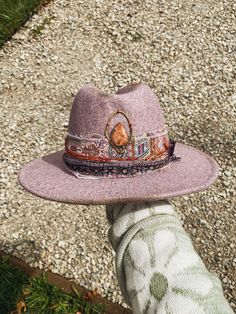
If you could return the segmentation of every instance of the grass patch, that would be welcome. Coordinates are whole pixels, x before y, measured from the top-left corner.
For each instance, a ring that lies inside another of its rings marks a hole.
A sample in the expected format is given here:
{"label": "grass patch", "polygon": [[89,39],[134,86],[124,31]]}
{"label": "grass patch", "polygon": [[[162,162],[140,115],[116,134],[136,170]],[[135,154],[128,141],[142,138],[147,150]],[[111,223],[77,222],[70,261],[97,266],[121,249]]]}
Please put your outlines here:
{"label": "grass patch", "polygon": [[0,312],[3,314],[7,314],[14,310],[16,307],[16,305],[21,296],[21,291],[23,290],[24,286],[27,282],[27,278],[25,274],[21,271],[13,266],[9,263],[9,259],[6,257],[2,257],[4,258],[0,258]]}
{"label": "grass patch", "polygon": [[34,11],[40,4],[45,1],[39,0],[0,0],[0,46],[15,33],[17,29],[23,25]]}
{"label": "grass patch", "polygon": [[18,268],[10,264],[8,257],[4,257],[0,259],[0,304],[1,314],[59,314],[75,314],[79,313],[84,314],[100,314],[104,313],[104,306],[100,304],[92,304],[87,301],[86,296],[80,295],[74,287],[74,295],[64,293],[61,289],[48,283],[45,275],[38,277],[29,278]]}

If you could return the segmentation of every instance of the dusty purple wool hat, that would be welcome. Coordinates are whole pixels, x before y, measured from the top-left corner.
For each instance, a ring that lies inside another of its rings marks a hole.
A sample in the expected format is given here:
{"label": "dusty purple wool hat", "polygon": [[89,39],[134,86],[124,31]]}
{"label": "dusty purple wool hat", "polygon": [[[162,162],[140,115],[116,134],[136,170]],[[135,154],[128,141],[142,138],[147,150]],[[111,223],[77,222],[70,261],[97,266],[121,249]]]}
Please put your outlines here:
{"label": "dusty purple wool hat", "polygon": [[120,202],[165,199],[206,189],[213,183],[218,174],[218,166],[213,158],[193,147],[175,142],[169,138],[161,108],[153,91],[146,84],[132,84],[121,89],[114,95],[105,94],[95,87],[90,85],[83,86],[79,91],[74,100],[70,116],[68,132],[65,142],[65,149],[35,160],[24,166],[19,175],[19,181],[26,190],[40,197],[55,201],[82,204],[104,204]]}

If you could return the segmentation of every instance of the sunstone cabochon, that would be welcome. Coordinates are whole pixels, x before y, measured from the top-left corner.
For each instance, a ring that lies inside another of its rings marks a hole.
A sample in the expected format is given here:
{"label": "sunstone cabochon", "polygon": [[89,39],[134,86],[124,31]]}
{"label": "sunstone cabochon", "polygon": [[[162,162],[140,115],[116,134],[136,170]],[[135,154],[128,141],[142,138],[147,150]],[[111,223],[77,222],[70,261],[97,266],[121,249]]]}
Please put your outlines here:
{"label": "sunstone cabochon", "polygon": [[[121,178],[90,177],[91,179],[78,178],[66,169],[62,158],[64,150],[59,151],[35,160],[24,166],[19,175],[19,182],[26,190],[42,198],[62,202],[82,204],[105,204],[119,202],[151,200],[163,199],[199,191],[205,189],[211,185],[218,176],[218,166],[213,158],[197,149],[187,145],[176,143],[175,155],[182,158],[178,161],[173,161],[163,168],[145,174]],[[121,110],[126,112],[132,124],[134,135],[140,135],[147,132],[153,132],[165,127],[165,121],[156,96],[146,84],[134,84],[121,89],[113,96],[107,95],[91,85],[86,85],[82,87],[75,98],[71,112],[69,124],[69,133],[74,135],[88,137],[92,134],[103,136],[108,118],[115,110]],[[114,119],[114,124],[118,122]]]}

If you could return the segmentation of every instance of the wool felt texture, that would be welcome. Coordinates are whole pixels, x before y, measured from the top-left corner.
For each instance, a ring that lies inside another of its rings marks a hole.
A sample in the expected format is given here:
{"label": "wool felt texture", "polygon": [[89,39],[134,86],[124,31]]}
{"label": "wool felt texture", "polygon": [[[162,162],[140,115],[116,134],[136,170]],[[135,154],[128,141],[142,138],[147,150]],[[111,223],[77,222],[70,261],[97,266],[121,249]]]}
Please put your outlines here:
{"label": "wool felt texture", "polygon": [[121,290],[126,301],[132,308],[134,314],[234,314],[223,294],[221,282],[215,275],[208,272],[203,262],[194,249],[190,239],[184,230],[172,206],[166,201],[144,202],[137,204],[132,203],[109,205],[106,208],[107,218],[111,226],[108,232],[109,239],[116,253],[116,271]]}
{"label": "wool felt texture", "polygon": [[[163,199],[199,191],[207,188],[214,182],[218,174],[218,166],[212,157],[188,145],[176,143],[174,155],[181,157],[180,161],[172,162],[163,168],[155,170],[151,173],[147,173],[130,177],[114,178],[98,178],[91,176],[92,179],[78,178],[66,169],[63,159],[64,150],[59,151],[35,160],[24,166],[19,175],[19,182],[26,190],[40,197],[61,202],[84,204],[106,204],[120,202]],[[117,110],[125,111],[131,123],[134,135],[138,135],[147,132],[153,132],[165,128],[165,120],[157,98],[151,89],[146,84],[133,84],[120,89],[115,95],[106,95],[94,86],[86,85],[81,88],[74,100],[70,116],[68,132],[72,135],[85,137],[93,134],[104,135],[107,122],[111,114]],[[111,124],[111,128],[119,122],[120,117],[115,116]]]}
{"label": "wool felt texture", "polygon": [[[138,135],[147,132],[154,132],[165,127],[165,121],[157,98],[153,91],[146,84],[133,84],[119,90],[115,95],[107,95],[94,86],[90,85],[86,85],[80,89],[75,98],[70,115],[68,133],[74,135],[87,136],[91,134],[99,134],[103,136],[108,119],[114,111],[119,110],[126,112],[132,125],[134,134]],[[119,122],[118,117],[112,120],[111,128],[117,123]]]}

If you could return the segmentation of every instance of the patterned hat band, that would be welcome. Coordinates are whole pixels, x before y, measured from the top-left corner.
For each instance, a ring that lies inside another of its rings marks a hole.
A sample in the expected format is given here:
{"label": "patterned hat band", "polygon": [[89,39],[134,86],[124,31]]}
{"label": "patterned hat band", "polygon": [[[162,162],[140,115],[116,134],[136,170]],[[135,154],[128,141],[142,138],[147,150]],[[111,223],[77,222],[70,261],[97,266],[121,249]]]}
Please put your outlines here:
{"label": "patterned hat band", "polygon": [[148,133],[137,136],[132,136],[127,144],[123,146],[116,146],[108,139],[95,134],[88,137],[81,137],[68,134],[65,140],[65,148],[68,154],[77,159],[101,162],[121,161],[148,160],[155,160],[159,159],[162,155],[168,151],[170,145],[168,136],[167,129],[163,129],[152,133]]}
{"label": "patterned hat band", "polygon": [[68,134],[65,141],[65,146],[66,152],[63,157],[66,167],[78,177],[96,176],[113,177],[125,177],[152,171],[164,167],[172,161],[181,159],[178,157],[174,156],[175,141],[169,139],[168,137],[167,128],[156,132],[144,134],[140,136],[130,136],[130,138],[126,145],[116,145],[108,138],[102,137],[98,135],[93,135],[88,138],[80,137]]}
{"label": "patterned hat band", "polygon": [[159,160],[147,161],[129,161],[105,162],[97,162],[86,160],[77,159],[72,157],[66,152],[63,156],[64,162],[68,170],[73,172],[76,176],[81,177],[93,176],[98,177],[102,176],[105,177],[126,177],[153,171],[162,168],[167,165],[171,162],[180,160],[180,157],[176,157],[173,153],[175,144],[174,140],[170,140],[170,145],[167,153],[162,156]]}

